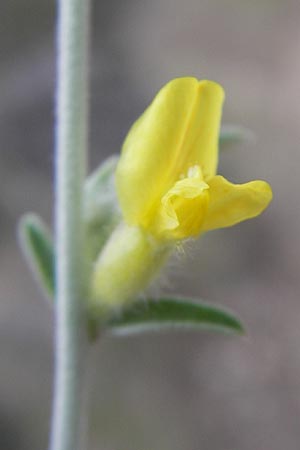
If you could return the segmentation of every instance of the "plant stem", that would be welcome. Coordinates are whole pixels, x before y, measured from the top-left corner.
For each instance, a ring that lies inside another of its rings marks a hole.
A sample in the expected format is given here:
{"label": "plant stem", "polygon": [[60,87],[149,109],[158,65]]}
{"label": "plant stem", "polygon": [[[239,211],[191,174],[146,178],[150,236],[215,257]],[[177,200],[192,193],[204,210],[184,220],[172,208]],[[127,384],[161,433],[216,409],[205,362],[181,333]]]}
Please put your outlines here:
{"label": "plant stem", "polygon": [[83,184],[86,171],[88,115],[88,78],[89,16],[89,0],[58,0],[58,27],[57,34],[58,56],[56,107],[56,192],[55,211],[56,247],[55,360],[54,398],[50,450],[79,450],[81,417],[84,413],[81,409],[82,403],[83,382],[85,367],[84,360],[87,352],[86,323],[84,300],[85,286],[84,233],[82,219],[82,200]]}

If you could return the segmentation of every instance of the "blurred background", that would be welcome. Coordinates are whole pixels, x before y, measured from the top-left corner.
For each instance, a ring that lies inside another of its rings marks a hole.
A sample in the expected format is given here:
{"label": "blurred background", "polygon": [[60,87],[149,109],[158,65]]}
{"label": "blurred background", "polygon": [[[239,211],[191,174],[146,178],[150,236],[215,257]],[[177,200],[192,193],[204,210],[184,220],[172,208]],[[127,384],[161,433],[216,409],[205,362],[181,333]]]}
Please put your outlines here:
{"label": "blurred background", "polygon": [[[225,337],[206,333],[179,333],[105,340],[94,348],[93,380],[90,386],[92,402],[90,450],[268,450],[299,450],[300,432],[300,276],[300,211],[299,204],[300,126],[300,4],[298,0],[153,0],[149,2],[135,0],[94,2],[91,71],[91,92],[90,169],[94,168],[109,154],[118,152],[129,126],[144,109],[158,89],[171,78],[186,75],[217,80],[225,87],[226,95],[223,123],[235,123],[250,128],[257,139],[222,152],[219,171],[235,183],[261,178],[270,181],[274,191],[274,202],[261,217],[232,228],[209,233],[178,258],[169,276],[169,291],[211,300],[236,310],[249,330],[246,338]],[[7,450],[47,449],[52,383],[52,313],[22,259],[16,240],[16,222],[25,211],[37,211],[50,225],[52,220],[53,180],[53,96],[55,73],[54,33],[55,19],[55,2],[32,0],[9,0],[1,4],[0,77],[0,323],[0,448]]]}

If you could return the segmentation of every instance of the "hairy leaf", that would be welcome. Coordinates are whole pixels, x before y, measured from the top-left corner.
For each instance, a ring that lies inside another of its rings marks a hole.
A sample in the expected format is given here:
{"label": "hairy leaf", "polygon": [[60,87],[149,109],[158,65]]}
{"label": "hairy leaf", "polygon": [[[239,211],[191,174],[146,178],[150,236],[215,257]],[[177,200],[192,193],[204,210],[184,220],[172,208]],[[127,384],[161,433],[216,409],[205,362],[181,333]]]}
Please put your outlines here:
{"label": "hairy leaf", "polygon": [[19,224],[19,236],[22,250],[32,270],[35,277],[45,290],[50,297],[53,297],[55,289],[54,264],[54,252],[52,239],[49,231],[44,223],[37,215],[30,213],[22,217]]}
{"label": "hairy leaf", "polygon": [[126,334],[139,333],[149,331],[160,331],[173,329],[204,330],[220,331],[226,333],[243,334],[244,330],[242,325],[238,319],[231,313],[222,308],[202,302],[189,299],[175,298],[162,298],[162,299],[136,303],[132,307],[113,319],[107,324],[109,331],[115,334]]}

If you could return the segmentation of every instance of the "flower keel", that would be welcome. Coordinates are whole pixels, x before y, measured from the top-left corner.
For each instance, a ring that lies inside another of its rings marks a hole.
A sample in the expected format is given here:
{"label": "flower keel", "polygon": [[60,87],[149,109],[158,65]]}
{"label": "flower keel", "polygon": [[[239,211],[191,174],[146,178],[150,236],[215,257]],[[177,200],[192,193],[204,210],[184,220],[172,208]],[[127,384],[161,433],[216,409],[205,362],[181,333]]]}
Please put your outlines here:
{"label": "flower keel", "polygon": [[205,217],[209,202],[209,186],[204,180],[199,166],[195,166],[189,169],[188,173],[188,177],[182,179],[176,182],[172,188],[162,197],[160,206],[154,218],[154,223],[148,227],[150,233],[163,240],[171,240],[175,241],[198,236]]}

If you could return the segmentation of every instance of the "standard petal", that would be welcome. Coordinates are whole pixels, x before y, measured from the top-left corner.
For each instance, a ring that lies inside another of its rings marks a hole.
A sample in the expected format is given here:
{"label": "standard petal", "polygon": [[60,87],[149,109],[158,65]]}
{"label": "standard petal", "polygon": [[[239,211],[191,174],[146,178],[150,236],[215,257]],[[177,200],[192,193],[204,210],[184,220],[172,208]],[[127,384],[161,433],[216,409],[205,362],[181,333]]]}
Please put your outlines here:
{"label": "standard petal", "polygon": [[211,175],[215,173],[217,162],[217,146],[223,91],[221,87],[215,83],[207,81],[199,81],[194,78],[180,78],[169,82],[157,95],[152,103],[131,129],[124,143],[120,160],[117,168],[116,177],[117,190],[122,210],[126,220],[132,224],[141,224],[148,223],[163,196],[186,171],[189,167],[200,163],[206,175]]}
{"label": "standard petal", "polygon": [[210,200],[206,218],[203,225],[203,231],[207,231],[213,229],[232,226],[244,220],[252,218],[260,214],[268,205],[272,198],[272,190],[268,183],[259,180],[250,182],[243,184],[233,184],[221,176],[215,176],[207,182],[209,186]]}
{"label": "standard petal", "polygon": [[187,128],[183,148],[183,153],[185,156],[185,169],[196,164],[200,165],[205,179],[216,175],[218,160],[218,146],[222,109],[224,98],[224,90],[220,85],[212,81],[203,80],[198,83],[197,97],[194,106],[192,115],[189,121],[189,125]]}
{"label": "standard petal", "polygon": [[197,93],[198,82],[195,78],[174,79],[163,87],[143,114],[134,124],[130,130],[123,145],[122,152],[116,175],[117,190],[121,206],[126,219],[129,223],[138,224],[148,221],[147,217],[167,190],[172,186],[177,176],[178,169],[176,161],[178,151],[185,133]]}

